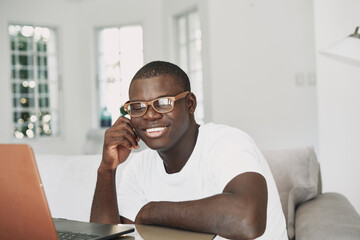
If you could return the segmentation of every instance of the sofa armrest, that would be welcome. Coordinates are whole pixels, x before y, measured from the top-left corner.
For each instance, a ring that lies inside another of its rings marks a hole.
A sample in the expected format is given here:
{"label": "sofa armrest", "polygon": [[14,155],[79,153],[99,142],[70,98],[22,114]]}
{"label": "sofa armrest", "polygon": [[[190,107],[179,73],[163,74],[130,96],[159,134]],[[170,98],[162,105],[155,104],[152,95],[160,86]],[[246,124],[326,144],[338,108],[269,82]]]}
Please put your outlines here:
{"label": "sofa armrest", "polygon": [[350,203],[343,195],[336,193],[325,193],[319,195],[315,198],[304,203],[298,206],[296,213],[295,232],[296,240],[316,240],[325,239],[329,240],[334,239],[338,240],[345,239],[349,240],[352,239],[360,239],[360,217],[354,208]]}

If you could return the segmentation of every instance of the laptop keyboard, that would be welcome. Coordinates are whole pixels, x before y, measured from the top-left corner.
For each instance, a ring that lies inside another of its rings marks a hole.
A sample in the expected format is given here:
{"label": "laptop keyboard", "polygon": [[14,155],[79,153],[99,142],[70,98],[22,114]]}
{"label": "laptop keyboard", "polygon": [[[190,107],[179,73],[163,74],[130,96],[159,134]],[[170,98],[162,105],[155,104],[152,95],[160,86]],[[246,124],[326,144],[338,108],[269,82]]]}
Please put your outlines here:
{"label": "laptop keyboard", "polygon": [[58,231],[57,233],[58,237],[59,240],[83,240],[92,239],[100,236],[101,235],[89,234],[83,233],[65,232]]}

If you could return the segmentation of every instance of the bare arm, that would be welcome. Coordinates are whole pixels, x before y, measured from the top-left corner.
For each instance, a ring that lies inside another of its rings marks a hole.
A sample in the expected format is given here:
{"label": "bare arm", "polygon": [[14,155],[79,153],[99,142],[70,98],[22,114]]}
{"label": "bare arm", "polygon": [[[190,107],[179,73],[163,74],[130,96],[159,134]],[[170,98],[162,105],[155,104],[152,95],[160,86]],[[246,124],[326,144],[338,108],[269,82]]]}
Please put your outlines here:
{"label": "bare arm", "polygon": [[127,159],[130,153],[133,148],[138,148],[138,144],[139,138],[133,130],[130,120],[124,117],[120,117],[114,124],[113,126],[106,131],[105,136],[103,151],[102,161],[98,170],[97,181],[91,211],[90,221],[92,222],[116,224],[120,222],[117,200],[115,179],[117,167]]}
{"label": "bare arm", "polygon": [[264,233],[266,226],[267,200],[267,190],[266,181],[261,174],[248,172],[238,175],[228,183],[224,189],[223,193],[203,199],[199,200],[183,202],[151,202],[144,206],[139,212],[136,218],[135,222],[141,224],[153,224],[179,228],[203,232],[214,233],[227,238],[236,239],[252,239],[260,236]]}
{"label": "bare arm", "polygon": [[108,171],[98,169],[98,177],[94,195],[93,202],[91,210],[90,222],[107,223],[115,224],[120,223],[119,213],[118,208],[116,197],[115,176],[116,170],[108,170]]}

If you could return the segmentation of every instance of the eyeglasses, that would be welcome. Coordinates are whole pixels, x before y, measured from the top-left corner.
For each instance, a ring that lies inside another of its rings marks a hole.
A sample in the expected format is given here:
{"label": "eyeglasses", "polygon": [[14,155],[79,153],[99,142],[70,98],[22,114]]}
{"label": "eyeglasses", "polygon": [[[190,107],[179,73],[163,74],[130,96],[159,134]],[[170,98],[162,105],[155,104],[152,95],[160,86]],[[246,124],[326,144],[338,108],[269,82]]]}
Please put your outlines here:
{"label": "eyeglasses", "polygon": [[159,113],[167,113],[173,110],[175,101],[184,98],[188,95],[189,91],[185,91],[175,96],[162,97],[149,101],[137,101],[131,102],[129,101],[124,104],[124,109],[128,112],[131,117],[140,117],[146,114],[149,105],[151,105],[154,110]]}

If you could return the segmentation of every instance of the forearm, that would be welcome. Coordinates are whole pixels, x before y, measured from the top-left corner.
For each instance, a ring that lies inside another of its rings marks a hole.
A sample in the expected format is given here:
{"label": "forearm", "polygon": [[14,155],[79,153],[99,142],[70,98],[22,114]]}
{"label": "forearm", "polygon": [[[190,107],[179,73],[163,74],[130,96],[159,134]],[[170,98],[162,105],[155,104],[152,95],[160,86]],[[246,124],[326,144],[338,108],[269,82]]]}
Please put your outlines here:
{"label": "forearm", "polygon": [[263,213],[258,213],[251,203],[247,203],[246,200],[241,200],[234,194],[228,193],[224,193],[207,198],[199,200],[183,202],[151,202],[143,207],[140,211],[136,219],[135,223],[151,224],[167,226],[202,232],[214,233],[227,238],[236,239],[253,239],[263,233],[262,226],[258,227],[257,215]]}
{"label": "forearm", "polygon": [[98,176],[92,206],[91,211],[90,222],[107,223],[115,224],[120,223],[120,221],[116,193],[115,178],[116,170],[104,170],[98,169]]}

